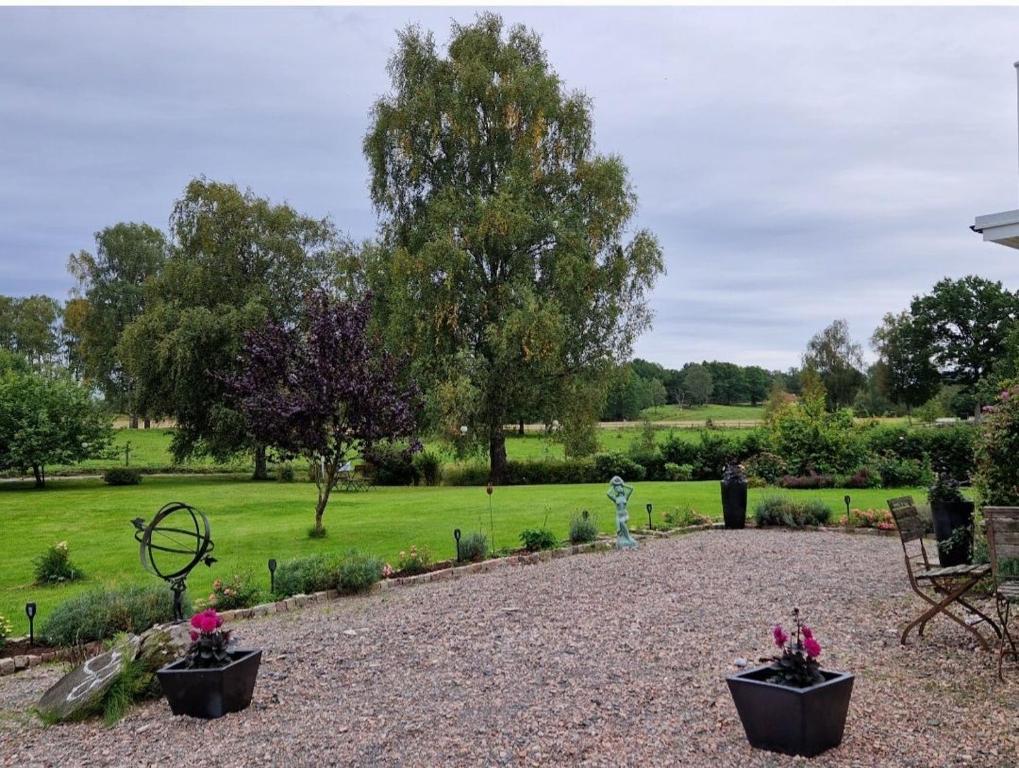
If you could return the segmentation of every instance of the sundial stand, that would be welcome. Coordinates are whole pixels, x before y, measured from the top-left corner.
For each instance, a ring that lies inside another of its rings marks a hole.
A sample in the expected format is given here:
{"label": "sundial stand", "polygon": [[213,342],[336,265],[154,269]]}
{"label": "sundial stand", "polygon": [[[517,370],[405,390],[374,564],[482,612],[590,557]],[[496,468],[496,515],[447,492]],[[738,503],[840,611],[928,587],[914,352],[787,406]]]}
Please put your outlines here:
{"label": "sundial stand", "polygon": [[183,594],[186,590],[186,586],[185,577],[182,577],[170,580],[169,584],[173,595],[173,610],[175,623],[184,621],[183,606]]}

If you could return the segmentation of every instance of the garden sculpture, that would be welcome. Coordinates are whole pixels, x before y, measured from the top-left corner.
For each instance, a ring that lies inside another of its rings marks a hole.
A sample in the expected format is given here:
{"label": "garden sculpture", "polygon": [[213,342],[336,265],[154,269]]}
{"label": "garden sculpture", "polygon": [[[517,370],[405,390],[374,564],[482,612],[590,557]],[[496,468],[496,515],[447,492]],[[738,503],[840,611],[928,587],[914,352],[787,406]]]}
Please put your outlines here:
{"label": "garden sculpture", "polygon": [[631,536],[628,529],[628,500],[634,489],[630,486],[625,485],[621,477],[615,475],[610,482],[610,489],[606,495],[616,506],[617,540],[616,545],[618,549],[632,549],[638,547],[637,543]]}
{"label": "garden sculpture", "polygon": [[173,606],[175,621],[183,621],[182,595],[186,589],[186,579],[191,570],[202,561],[210,567],[215,560],[211,555],[213,549],[208,518],[200,511],[182,502],[173,502],[162,507],[148,524],[140,517],[131,521],[136,529],[135,538],[140,543],[140,560],[144,569],[167,582],[173,594]]}

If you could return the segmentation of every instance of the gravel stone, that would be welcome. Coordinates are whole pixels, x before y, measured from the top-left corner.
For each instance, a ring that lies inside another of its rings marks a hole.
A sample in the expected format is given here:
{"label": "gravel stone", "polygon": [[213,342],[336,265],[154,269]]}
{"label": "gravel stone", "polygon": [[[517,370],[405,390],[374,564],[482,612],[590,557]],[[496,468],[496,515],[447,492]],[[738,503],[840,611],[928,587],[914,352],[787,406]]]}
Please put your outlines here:
{"label": "gravel stone", "polygon": [[172,716],[164,700],[143,703],[110,729],[95,721],[45,728],[25,711],[61,672],[47,664],[0,680],[0,766],[168,766],[192,764],[197,756],[207,766],[468,766],[481,765],[778,767],[803,765],[807,762],[749,748],[724,681],[737,657],[756,662],[773,653],[769,628],[799,607],[824,648],[823,667],[857,674],[843,745],[809,762],[816,766],[924,768],[964,765],[1003,768],[1019,765],[1019,668],[1009,667],[1006,684],[997,681],[994,655],[979,650],[966,631],[943,618],[928,625],[926,637],[901,647],[897,633],[923,606],[909,590],[897,540],[826,532],[714,531],[644,541],[636,552],[603,552],[418,584],[269,615],[232,626],[239,645],[265,649],[251,708],[210,722]]}

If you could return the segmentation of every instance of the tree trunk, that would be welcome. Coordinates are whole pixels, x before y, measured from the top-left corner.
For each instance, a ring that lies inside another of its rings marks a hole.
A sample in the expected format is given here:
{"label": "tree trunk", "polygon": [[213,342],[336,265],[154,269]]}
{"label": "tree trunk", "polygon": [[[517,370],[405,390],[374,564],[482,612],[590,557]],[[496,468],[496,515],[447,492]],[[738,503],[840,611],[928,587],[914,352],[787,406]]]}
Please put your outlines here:
{"label": "tree trunk", "polygon": [[39,465],[32,465],[33,472],[35,479],[35,488],[43,488],[45,483],[45,477],[43,468]]}
{"label": "tree trunk", "polygon": [[524,419],[521,417],[519,420],[518,431],[519,436],[525,436],[525,428]]}
{"label": "tree trunk", "polygon": [[147,416],[146,416],[143,421],[143,427],[147,430],[151,428],[151,419]]}
{"label": "tree trunk", "polygon": [[265,445],[256,445],[254,451],[255,467],[253,477],[254,480],[268,480],[266,453]]}
{"label": "tree trunk", "polygon": [[318,537],[324,536],[325,532],[322,522],[325,509],[326,509],[331,491],[336,481],[336,476],[340,463],[337,459],[326,464],[325,471],[319,481],[318,490],[318,501],[316,505],[314,533]]}
{"label": "tree trunk", "polygon": [[490,425],[490,472],[489,481],[496,484],[502,483],[506,473],[507,457],[504,432],[501,423],[495,422]]}
{"label": "tree trunk", "polygon": [[139,419],[137,413],[131,413],[130,418],[129,425],[131,429],[137,429],[139,425]]}

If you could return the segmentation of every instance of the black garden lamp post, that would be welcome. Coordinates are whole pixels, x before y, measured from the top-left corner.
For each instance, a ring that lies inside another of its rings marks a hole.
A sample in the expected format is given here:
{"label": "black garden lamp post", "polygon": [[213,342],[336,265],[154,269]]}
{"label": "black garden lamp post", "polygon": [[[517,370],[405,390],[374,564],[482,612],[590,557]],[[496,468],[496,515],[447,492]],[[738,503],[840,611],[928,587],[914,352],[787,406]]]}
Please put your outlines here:
{"label": "black garden lamp post", "polygon": [[461,560],[461,550],[460,546],[461,534],[461,530],[458,528],[453,530],[453,534],[456,544],[456,561],[459,563]]}
{"label": "black garden lamp post", "polygon": [[844,501],[846,508],[846,515],[847,525],[849,524],[850,518],[850,508],[851,498],[848,494],[844,496]]}
{"label": "black garden lamp post", "polygon": [[649,530],[653,530],[652,515],[653,506],[651,502],[646,504],[646,509],[648,516],[649,526]]}
{"label": "black garden lamp post", "polygon": [[25,609],[26,614],[29,620],[29,645],[30,647],[34,645],[34,620],[37,610],[37,606],[35,602],[30,602],[26,604]]}
{"label": "black garden lamp post", "polygon": [[277,563],[276,559],[270,558],[268,561],[268,567],[270,574],[270,591],[274,594],[274,578],[275,572],[277,568]]}

